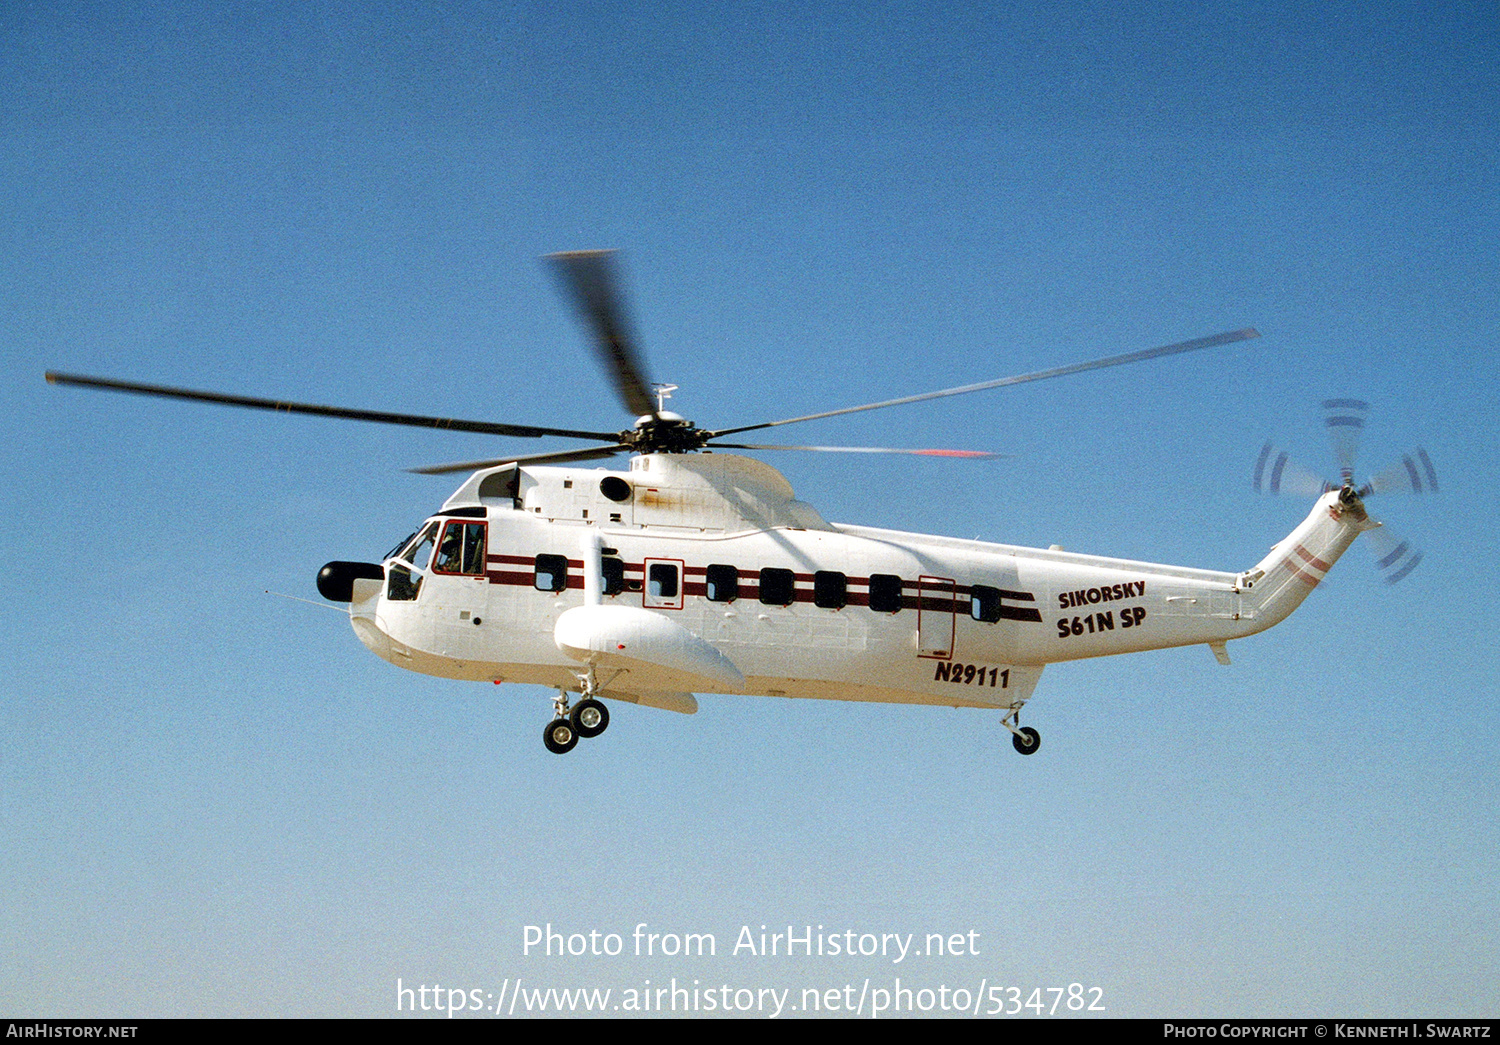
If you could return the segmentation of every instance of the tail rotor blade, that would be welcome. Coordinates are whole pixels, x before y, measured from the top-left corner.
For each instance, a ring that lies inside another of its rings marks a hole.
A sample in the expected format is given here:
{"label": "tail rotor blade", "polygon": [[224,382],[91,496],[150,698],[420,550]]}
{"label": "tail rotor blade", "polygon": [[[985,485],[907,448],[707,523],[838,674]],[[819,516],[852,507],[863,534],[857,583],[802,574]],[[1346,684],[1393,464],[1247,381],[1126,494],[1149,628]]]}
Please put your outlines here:
{"label": "tail rotor blade", "polygon": [[1257,461],[1253,481],[1253,488],[1259,493],[1276,495],[1285,493],[1297,496],[1316,497],[1335,488],[1329,484],[1321,477],[1291,460],[1288,454],[1267,442],[1263,448]]}
{"label": "tail rotor blade", "polygon": [[1422,560],[1422,553],[1405,540],[1381,528],[1367,532],[1375,552],[1376,563],[1388,584],[1396,584],[1410,574]]}
{"label": "tail rotor blade", "polygon": [[1360,438],[1369,408],[1368,403],[1354,399],[1328,399],[1322,403],[1325,414],[1325,421],[1340,470],[1342,482],[1347,485],[1352,482],[1355,462],[1357,458]]}
{"label": "tail rotor blade", "polygon": [[1407,493],[1418,494],[1439,492],[1435,469],[1425,450],[1418,448],[1395,463],[1373,476],[1368,483],[1368,492],[1373,493]]}

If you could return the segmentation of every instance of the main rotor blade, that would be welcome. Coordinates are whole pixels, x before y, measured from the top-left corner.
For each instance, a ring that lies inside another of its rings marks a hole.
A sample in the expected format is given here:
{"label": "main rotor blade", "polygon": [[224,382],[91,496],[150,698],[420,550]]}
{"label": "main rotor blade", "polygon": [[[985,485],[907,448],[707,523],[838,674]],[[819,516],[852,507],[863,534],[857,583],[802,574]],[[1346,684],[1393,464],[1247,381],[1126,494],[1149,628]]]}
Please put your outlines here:
{"label": "main rotor blade", "polygon": [[758,424],[720,430],[711,434],[715,437],[846,414],[895,406],[1053,378],[1223,345],[1259,337],[1257,330],[1247,328],[1151,349],[1053,368],[1046,370],[932,392]]}
{"label": "main rotor blade", "polygon": [[619,433],[604,433],[444,418],[306,404],[130,382],[48,371],[45,375],[47,383],[91,388],[265,410],[409,426],[529,438],[556,436],[594,440],[618,440]]}
{"label": "main rotor blade", "polygon": [[453,463],[407,469],[414,474],[440,475],[462,472],[472,472],[507,464],[555,464],[606,458],[631,449],[621,443],[612,446],[504,457],[486,460]]}
{"label": "main rotor blade", "polygon": [[888,454],[899,454],[974,459],[997,458],[1009,456],[991,452],[947,449],[916,449],[869,447],[782,445],[752,444],[707,443],[706,448],[753,450],[780,450],[849,453]]}
{"label": "main rotor blade", "polygon": [[594,335],[596,349],[609,371],[617,393],[631,415],[657,417],[657,408],[629,331],[616,289],[618,283],[612,261],[614,251],[595,250],[555,253],[546,257],[556,265],[556,270]]}

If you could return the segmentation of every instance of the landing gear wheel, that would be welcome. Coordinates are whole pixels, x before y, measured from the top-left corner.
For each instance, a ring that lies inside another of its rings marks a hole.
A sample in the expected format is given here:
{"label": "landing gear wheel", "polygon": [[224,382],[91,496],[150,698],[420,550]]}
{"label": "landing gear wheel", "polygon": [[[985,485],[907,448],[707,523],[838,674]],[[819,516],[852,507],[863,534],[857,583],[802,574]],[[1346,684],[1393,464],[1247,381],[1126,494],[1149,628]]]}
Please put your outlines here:
{"label": "landing gear wheel", "polygon": [[560,718],[552,721],[545,727],[543,738],[545,747],[554,754],[565,754],[573,749],[577,743],[579,735],[568,719]]}
{"label": "landing gear wheel", "polygon": [[1038,731],[1031,727],[1022,727],[1012,734],[1013,745],[1018,753],[1025,755],[1035,754],[1040,745],[1040,737]]}
{"label": "landing gear wheel", "polygon": [[609,724],[609,713],[607,708],[602,702],[589,698],[581,701],[573,707],[571,714],[571,726],[578,736],[587,739],[599,736],[605,731]]}

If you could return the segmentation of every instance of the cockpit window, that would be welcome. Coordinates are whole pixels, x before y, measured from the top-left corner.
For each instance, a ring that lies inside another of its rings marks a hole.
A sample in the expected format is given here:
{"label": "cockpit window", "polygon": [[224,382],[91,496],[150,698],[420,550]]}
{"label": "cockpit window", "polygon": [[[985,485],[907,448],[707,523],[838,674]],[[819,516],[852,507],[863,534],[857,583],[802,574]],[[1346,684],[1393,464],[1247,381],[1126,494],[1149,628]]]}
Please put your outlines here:
{"label": "cockpit window", "polygon": [[412,541],[417,533],[413,532],[399,542],[381,557],[381,563],[397,557],[398,553]]}
{"label": "cockpit window", "polygon": [[388,571],[387,598],[394,601],[412,601],[417,598],[423,578],[420,574],[413,575],[413,571],[402,565],[392,565]]}
{"label": "cockpit window", "polygon": [[446,525],[435,556],[432,561],[432,568],[435,572],[453,574],[480,575],[485,572],[486,523],[450,520]]}
{"label": "cockpit window", "polygon": [[386,558],[403,560],[416,569],[411,569],[403,564],[393,564],[387,571],[387,598],[396,601],[412,601],[417,598],[423,580],[422,571],[426,569],[431,556],[439,525],[439,520],[432,520],[391,552]]}
{"label": "cockpit window", "polygon": [[403,549],[395,557],[405,560],[420,570],[426,569],[436,538],[439,522],[435,519],[423,527],[420,532],[408,541]]}

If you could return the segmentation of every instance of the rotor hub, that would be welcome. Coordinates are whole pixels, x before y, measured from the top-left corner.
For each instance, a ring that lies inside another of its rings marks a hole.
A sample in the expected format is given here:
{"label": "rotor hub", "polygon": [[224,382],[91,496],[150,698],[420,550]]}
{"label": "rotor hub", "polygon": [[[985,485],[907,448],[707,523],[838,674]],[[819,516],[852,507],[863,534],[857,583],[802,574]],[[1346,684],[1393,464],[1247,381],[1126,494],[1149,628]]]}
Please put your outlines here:
{"label": "rotor hub", "polygon": [[687,453],[702,449],[712,434],[698,429],[694,423],[675,413],[663,411],[654,418],[649,415],[638,418],[633,429],[620,433],[620,442],[635,452]]}
{"label": "rotor hub", "polygon": [[1351,482],[1346,482],[1338,491],[1338,513],[1347,514],[1359,521],[1365,521],[1368,517],[1362,498],[1367,489],[1356,489]]}

